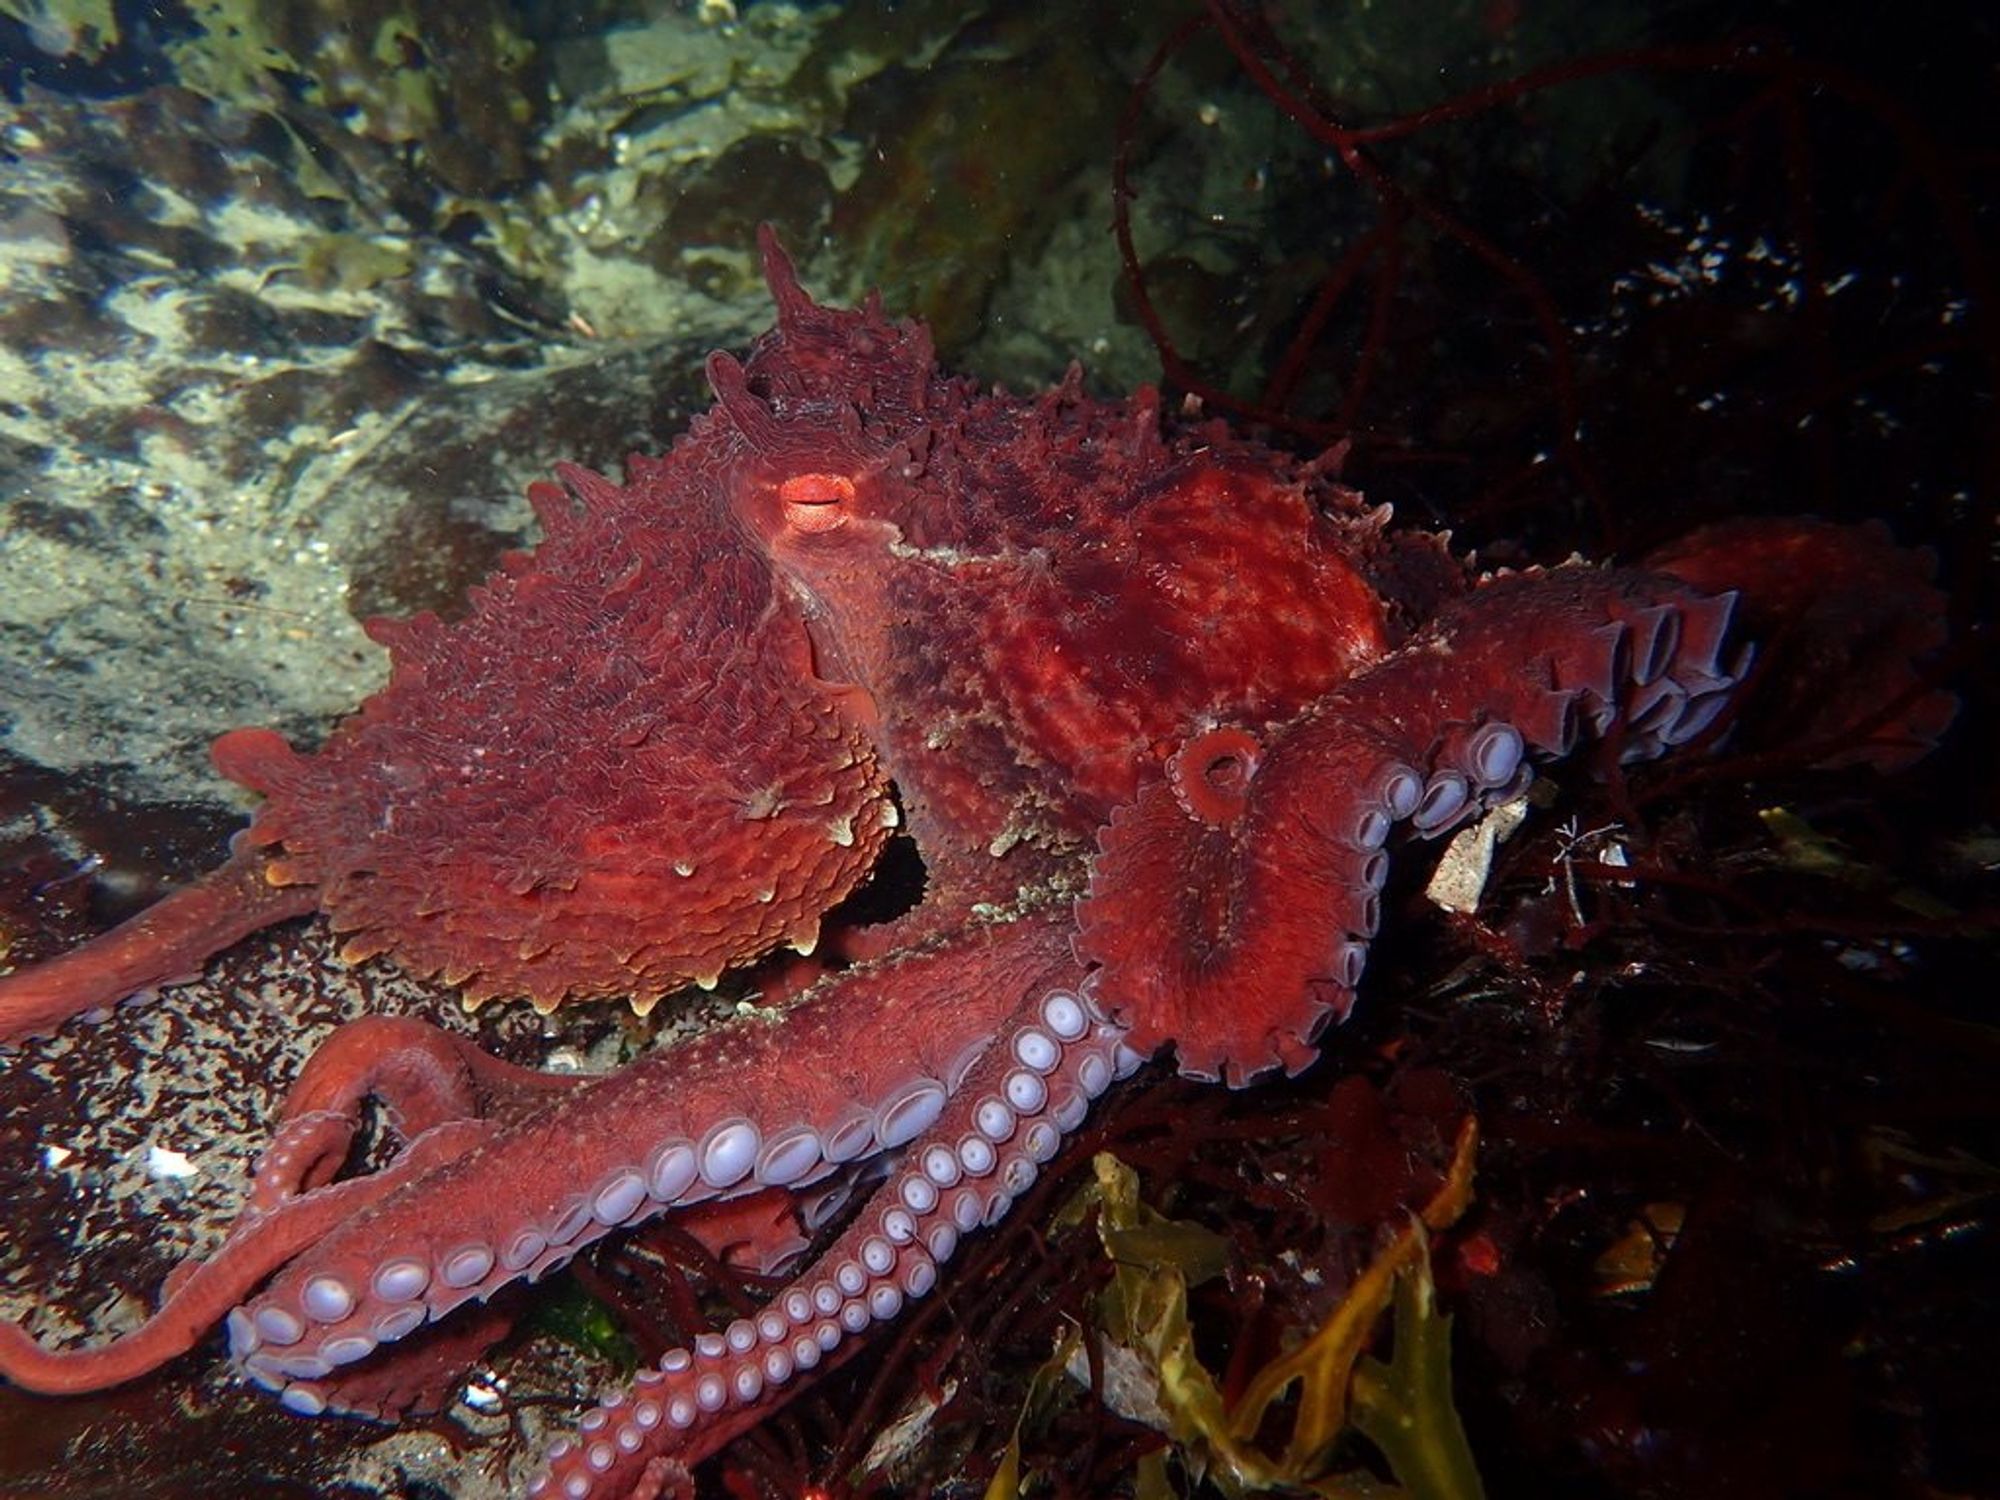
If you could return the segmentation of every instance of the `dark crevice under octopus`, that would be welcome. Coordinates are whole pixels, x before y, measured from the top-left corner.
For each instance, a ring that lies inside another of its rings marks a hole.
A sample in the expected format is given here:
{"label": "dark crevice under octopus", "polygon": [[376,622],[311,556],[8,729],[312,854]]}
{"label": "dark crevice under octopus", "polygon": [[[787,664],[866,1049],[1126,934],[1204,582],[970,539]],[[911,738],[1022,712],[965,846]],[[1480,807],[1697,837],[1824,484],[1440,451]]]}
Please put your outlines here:
{"label": "dark crevice under octopus", "polygon": [[[1918,756],[1951,716],[1910,667],[1941,634],[1928,561],[1874,531],[1805,520],[1728,522],[1630,568],[1583,564],[1487,575],[1338,482],[1339,454],[1298,460],[1208,422],[1163,425],[1157,394],[1093,400],[1077,377],[1026,400],[939,373],[922,326],[812,302],[768,232],[761,247],[778,321],[745,358],[711,357],[715,404],[663,458],[633,457],[623,486],[572,466],[531,492],[544,537],[474,591],[464,618],[370,622],[392,679],[312,755],[261,729],[217,740],[219,768],[264,798],[223,868],[82,948],[0,981],[0,1036],[15,1040],[184,976],[257,927],[320,910],[351,961],[380,955],[480,1000],[628,998],[638,1009],[789,945],[814,974],[780,1001],[598,1079],[539,1075],[416,1021],[374,1017],[335,1033],[298,1079],[226,1244],[173,1277],[152,1320],[106,1347],[54,1351],[0,1324],[0,1375],[36,1392],[71,1393],[128,1381],[188,1350],[224,1321],[235,1366],[295,1412],[390,1416],[435,1400],[440,1350],[468,1363],[493,1331],[469,1304],[542,1277],[603,1236],[668,1211],[781,1267],[800,1259],[799,1226],[730,1218],[730,1203],[777,1191],[801,1208],[873,1166],[865,1204],[762,1309],[665,1356],[553,1446],[530,1496],[645,1497],[687,1488],[689,1470],[938,1283],[961,1240],[1004,1216],[1107,1089],[1168,1048],[1182,1073],[1238,1086],[1307,1067],[1356,996],[1393,851],[1456,828],[1523,792],[1538,763],[1588,750],[1606,765],[1641,761],[1728,731],[1761,622],[1812,616],[1839,671],[1816,685],[1800,735],[1872,722],[1842,753],[1888,769]],[[887,924],[821,929],[902,828],[923,858],[923,898]],[[376,1172],[340,1176],[369,1100],[385,1106],[401,1149]]]}

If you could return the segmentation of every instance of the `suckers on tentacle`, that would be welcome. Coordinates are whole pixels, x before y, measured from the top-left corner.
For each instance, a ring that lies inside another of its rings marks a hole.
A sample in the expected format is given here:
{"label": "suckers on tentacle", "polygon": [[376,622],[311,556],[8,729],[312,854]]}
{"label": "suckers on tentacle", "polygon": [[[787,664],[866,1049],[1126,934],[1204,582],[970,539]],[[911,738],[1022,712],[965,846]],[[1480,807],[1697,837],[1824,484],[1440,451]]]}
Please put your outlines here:
{"label": "suckers on tentacle", "polygon": [[[1695,737],[1721,713],[1743,672],[1748,653],[1728,654],[1724,639],[1733,598],[1701,595],[1662,575],[1576,566],[1492,579],[1443,609],[1431,625],[1284,726],[1229,741],[1238,780],[1229,817],[1215,817],[1216,789],[1190,803],[1183,776],[1156,782],[1113,816],[1101,837],[1088,896],[1079,905],[1079,954],[1102,965],[1102,997],[1146,1052],[1172,1041],[1183,1073],[1241,1084],[1277,1066],[1294,1074],[1314,1060],[1319,1032],[1349,1011],[1380,916],[1391,826],[1406,819],[1419,836],[1437,837],[1520,791],[1532,773],[1531,758],[1568,755],[1585,735],[1620,735],[1623,759],[1640,759]],[[1220,743],[1214,730],[1193,745]]]}
{"label": "suckers on tentacle", "polygon": [[547,1467],[528,1487],[529,1497],[620,1497],[645,1492],[650,1481],[698,1461],[759,1416],[799,1376],[843,1355],[857,1338],[931,1292],[964,1235],[997,1222],[1029,1187],[1104,1090],[1143,1061],[1093,1001],[1088,981],[1040,994],[993,1040],[934,1124],[914,1142],[853,1225],[807,1270],[757,1314],[669,1353],[628,1391],[609,1396],[548,1452]]}
{"label": "suckers on tentacle", "polygon": [[[252,1379],[281,1391],[292,1410],[382,1413],[369,1357],[512,1282],[540,1277],[604,1234],[671,1208],[808,1185],[859,1159],[898,1148],[927,1127],[1023,990],[1067,959],[1068,932],[1050,911],[1027,920],[973,924],[955,938],[834,976],[773,1015],[751,1015],[599,1080],[556,1083],[477,1055],[475,1085],[437,1087],[437,1074],[461,1064],[468,1044],[409,1021],[367,1021],[329,1045],[338,1068],[309,1067],[295,1094],[296,1109],[260,1165],[250,1206],[215,1261],[175,1279],[159,1312],[138,1332],[99,1348],[44,1351],[14,1325],[0,1325],[0,1374],[37,1390],[86,1390],[133,1378],[183,1351],[229,1310],[232,1353]],[[358,1075],[424,1127],[382,1172],[322,1186],[357,1121]],[[781,1091],[764,1086],[794,1053],[828,1060]],[[929,996],[925,1025],[911,1028],[903,995]]]}

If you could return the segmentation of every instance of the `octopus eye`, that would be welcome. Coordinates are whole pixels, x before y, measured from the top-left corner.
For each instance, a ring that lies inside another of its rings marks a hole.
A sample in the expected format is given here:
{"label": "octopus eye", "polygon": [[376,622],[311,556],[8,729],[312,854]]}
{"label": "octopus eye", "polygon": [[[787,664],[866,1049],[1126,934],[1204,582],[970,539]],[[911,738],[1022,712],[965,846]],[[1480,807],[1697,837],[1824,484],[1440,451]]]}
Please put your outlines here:
{"label": "octopus eye", "polygon": [[847,510],[855,498],[855,487],[851,479],[841,475],[814,472],[796,475],[783,481],[778,491],[787,524],[798,532],[814,533],[832,530],[844,524],[848,517]]}

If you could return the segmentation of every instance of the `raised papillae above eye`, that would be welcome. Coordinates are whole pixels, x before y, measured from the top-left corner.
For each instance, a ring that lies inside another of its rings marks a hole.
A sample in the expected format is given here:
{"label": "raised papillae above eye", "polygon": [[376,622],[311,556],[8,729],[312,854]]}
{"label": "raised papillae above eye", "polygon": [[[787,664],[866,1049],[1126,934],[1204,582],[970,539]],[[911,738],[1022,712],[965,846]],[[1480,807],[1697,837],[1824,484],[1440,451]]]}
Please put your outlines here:
{"label": "raised papillae above eye", "polygon": [[793,530],[803,533],[818,533],[832,530],[844,525],[852,513],[856,494],[855,482],[843,475],[821,472],[809,472],[795,475],[781,482],[777,488],[785,522]]}

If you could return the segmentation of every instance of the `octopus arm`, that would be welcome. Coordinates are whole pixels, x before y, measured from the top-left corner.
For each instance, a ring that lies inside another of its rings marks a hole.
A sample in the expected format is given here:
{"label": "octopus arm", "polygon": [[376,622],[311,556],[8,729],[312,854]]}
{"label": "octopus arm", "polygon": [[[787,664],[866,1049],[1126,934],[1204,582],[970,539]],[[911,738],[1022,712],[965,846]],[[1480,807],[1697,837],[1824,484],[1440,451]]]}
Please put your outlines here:
{"label": "octopus arm", "polygon": [[240,849],[222,866],[109,931],[75,949],[0,979],[0,1045],[51,1032],[68,1019],[196,976],[207,959],[265,926],[315,910],[318,894],[312,887],[275,883],[267,860],[259,851]]}
{"label": "octopus arm", "polygon": [[1143,1052],[1174,1042],[1184,1073],[1241,1084],[1278,1066],[1296,1074],[1315,1058],[1318,1033],[1350,1008],[1378,922],[1393,825],[1405,822],[1431,837],[1518,793],[1531,775],[1530,758],[1568,755],[1583,737],[1622,733],[1626,758],[1644,757],[1697,737],[1730,701],[1744,664],[1728,657],[1726,637],[1734,596],[1707,596],[1661,575],[1575,566],[1490,580],[1445,608],[1426,629],[1273,735],[1228,725],[1185,742],[1162,777],[1109,819],[1079,913],[1078,955],[1101,966],[1101,998]]}
{"label": "octopus arm", "polygon": [[222,1248],[202,1263],[185,1267],[171,1279],[162,1306],[138,1328],[108,1344],[89,1348],[49,1349],[16,1323],[0,1322],[0,1377],[36,1393],[68,1395],[104,1389],[138,1378],[188,1351],[275,1270],[312,1248],[336,1227],[453,1158],[476,1148],[492,1130],[484,1121],[456,1121],[426,1134],[389,1168],[367,1177],[340,1183],[289,1200],[267,1213],[248,1212]]}
{"label": "octopus arm", "polygon": [[[773,1222],[774,1192],[790,1193],[810,1226],[814,1200],[844,1193],[847,1165],[925,1139],[1025,994],[1043,994],[1071,966],[1064,921],[1052,909],[1013,921],[974,924],[907,954],[840,974],[770,1013],[753,1013],[601,1080],[557,1080],[484,1057],[468,1042],[411,1020],[370,1019],[341,1030],[307,1067],[258,1166],[245,1211],[220,1252],[173,1275],[160,1311],[139,1330],[98,1348],[48,1349],[16,1325],[0,1325],[0,1376],[37,1391],[75,1393],[133,1380],[184,1352],[225,1317],[235,1362],[293,1411],[392,1415],[437,1396],[499,1326],[489,1302],[516,1282],[538,1279],[611,1230],[675,1210],[713,1247],[747,1245],[751,1263],[767,1265],[799,1243],[795,1228]],[[334,1181],[371,1098],[401,1127],[404,1149],[376,1173]],[[1081,1001],[1059,1008],[1069,1032]]]}
{"label": "octopus arm", "polygon": [[1085,1117],[1093,1100],[1142,1061],[1123,1041],[1123,1029],[1097,1006],[1088,975],[1062,952],[1060,928],[1030,921],[1002,940],[997,952],[1024,949],[1040,962],[981,975],[989,1000],[1007,997],[1007,1015],[923,1132],[913,1139],[849,1228],[760,1311],[674,1350],[583,1416],[574,1435],[556,1442],[527,1491],[530,1500],[648,1500],[691,1493],[690,1468],[766,1417],[814,1376],[846,1359],[874,1329],[930,1294],[963,1237],[1003,1217]]}

